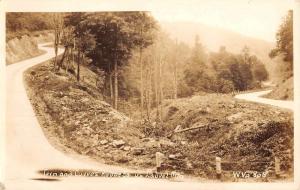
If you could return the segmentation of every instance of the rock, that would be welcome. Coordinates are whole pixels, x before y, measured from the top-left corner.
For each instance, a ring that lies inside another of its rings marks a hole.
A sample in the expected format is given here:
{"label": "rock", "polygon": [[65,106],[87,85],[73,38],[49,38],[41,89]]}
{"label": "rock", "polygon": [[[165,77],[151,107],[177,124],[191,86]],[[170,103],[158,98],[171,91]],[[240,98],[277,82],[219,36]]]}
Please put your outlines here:
{"label": "rock", "polygon": [[109,142],[106,140],[101,140],[100,143],[101,145],[105,145]]}
{"label": "rock", "polygon": [[142,141],[144,142],[148,142],[154,140],[153,138],[143,138]]}
{"label": "rock", "polygon": [[81,100],[82,102],[86,102],[90,101],[90,99],[86,97],[87,98],[82,98]]}
{"label": "rock", "polygon": [[84,141],[83,140],[82,145],[84,148],[85,149],[89,147],[90,147],[90,143],[88,141]]}
{"label": "rock", "polygon": [[82,134],[85,135],[90,136],[91,132],[91,129],[89,127],[85,127],[83,130]]}
{"label": "rock", "polygon": [[181,141],[180,144],[182,145],[186,145],[188,143],[185,141]]}
{"label": "rock", "polygon": [[160,147],[160,143],[155,140],[156,139],[149,138],[149,140],[145,142],[144,146],[148,148],[159,148]]}
{"label": "rock", "polygon": [[[64,106],[63,105],[62,110],[67,111],[65,110],[70,110],[66,107]],[[76,123],[75,124],[76,126]]]}
{"label": "rock", "polygon": [[175,132],[182,129],[181,125],[177,125],[174,130],[174,132]]}
{"label": "rock", "polygon": [[126,163],[130,160],[128,158],[122,157],[120,158],[119,159],[118,157],[117,162],[122,163]]}
{"label": "rock", "polygon": [[194,169],[194,168],[191,162],[187,160],[186,163],[186,164],[187,169],[191,169],[190,170]]}
{"label": "rock", "polygon": [[102,151],[102,146],[98,146],[95,148],[99,151]]}
{"label": "rock", "polygon": [[132,151],[133,155],[141,155],[144,151],[144,149],[142,148],[133,148]]}
{"label": "rock", "polygon": [[170,154],[169,156],[169,160],[170,159],[172,160],[176,158],[176,155],[172,154]]}
{"label": "rock", "polygon": [[115,147],[119,148],[126,143],[122,140],[113,140],[112,145]]}
{"label": "rock", "polygon": [[181,153],[177,153],[176,152],[175,157],[180,159],[184,157]]}
{"label": "rock", "polygon": [[211,113],[211,108],[210,107],[206,107],[206,113]]}
{"label": "rock", "polygon": [[92,147],[93,146],[97,146],[99,142],[98,140],[98,136],[95,135],[91,140]]}
{"label": "rock", "polygon": [[109,120],[106,118],[102,119],[101,121],[105,123],[106,122]]}
{"label": "rock", "polygon": [[198,112],[202,114],[207,114],[208,112],[207,113],[207,108],[199,108]]}
{"label": "rock", "polygon": [[174,143],[168,139],[160,139],[159,142],[161,146],[167,146],[171,147],[175,146],[175,143]]}
{"label": "rock", "polygon": [[123,149],[125,151],[129,151],[130,150],[130,146],[124,146]]}
{"label": "rock", "polygon": [[235,121],[241,118],[244,114],[241,112],[234,114],[227,117],[227,120],[231,121]]}

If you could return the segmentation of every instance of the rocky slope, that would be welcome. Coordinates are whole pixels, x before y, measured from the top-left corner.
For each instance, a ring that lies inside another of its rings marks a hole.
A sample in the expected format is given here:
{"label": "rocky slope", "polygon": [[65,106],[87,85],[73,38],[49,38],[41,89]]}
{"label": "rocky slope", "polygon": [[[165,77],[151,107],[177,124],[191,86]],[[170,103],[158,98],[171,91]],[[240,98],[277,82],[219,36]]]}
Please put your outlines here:
{"label": "rocky slope", "polygon": [[[58,72],[51,71],[50,61],[29,69],[24,75],[27,86],[28,93],[40,123],[47,137],[54,146],[66,152],[73,151],[93,158],[102,162],[136,168],[152,169],[156,166],[155,156],[157,152],[163,153],[164,157],[162,171],[174,171],[189,175],[210,179],[215,179],[215,157],[219,155],[223,160],[224,180],[229,181],[235,180],[232,175],[232,171],[249,171],[268,172],[268,177],[263,179],[254,179],[254,181],[274,180],[274,157],[280,157],[283,171],[286,177],[292,178],[293,166],[293,112],[287,112],[268,106],[236,100],[230,95],[209,94],[182,99],[164,101],[162,106],[163,114],[163,123],[142,123],[129,118],[112,108],[109,104],[105,103],[99,89],[89,83],[83,82],[77,83],[73,76],[62,71]],[[180,130],[200,126],[199,128],[180,133],[174,133],[175,129]],[[152,121],[155,121],[155,109],[152,115]]]}
{"label": "rocky slope", "polygon": [[13,38],[6,42],[6,64],[11,64],[25,59],[39,55],[43,53],[42,51],[38,49],[38,43],[44,43],[52,41],[54,36],[50,33],[44,33],[36,34],[34,36],[24,35],[22,37],[18,38]]}

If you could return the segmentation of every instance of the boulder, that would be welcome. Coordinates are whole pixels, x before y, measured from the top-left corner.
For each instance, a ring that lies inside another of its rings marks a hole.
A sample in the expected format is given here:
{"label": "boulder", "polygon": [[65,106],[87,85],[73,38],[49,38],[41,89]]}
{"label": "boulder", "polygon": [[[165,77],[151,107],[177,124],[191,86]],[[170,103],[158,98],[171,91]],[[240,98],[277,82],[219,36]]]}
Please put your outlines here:
{"label": "boulder", "polygon": [[172,154],[170,154],[169,157],[169,159],[174,160],[172,159],[176,159],[176,155]]}
{"label": "boulder", "polygon": [[100,143],[102,145],[104,145],[108,143],[108,141],[106,140],[101,140]]}
{"label": "boulder", "polygon": [[129,151],[130,150],[130,146],[124,146],[123,149],[125,151]]}
{"label": "boulder", "polygon": [[144,149],[142,148],[133,148],[132,151],[133,155],[141,155],[144,151]]}
{"label": "boulder", "polygon": [[124,145],[125,145],[125,142],[122,140],[113,140],[112,145],[113,146],[119,148]]}

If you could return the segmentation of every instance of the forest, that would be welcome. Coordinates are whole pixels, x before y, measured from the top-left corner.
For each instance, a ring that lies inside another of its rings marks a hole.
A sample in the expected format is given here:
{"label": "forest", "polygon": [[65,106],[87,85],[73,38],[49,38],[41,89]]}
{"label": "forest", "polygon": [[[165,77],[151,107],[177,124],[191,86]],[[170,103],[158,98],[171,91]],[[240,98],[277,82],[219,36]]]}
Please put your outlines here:
{"label": "forest", "polygon": [[[165,99],[173,99],[192,96],[201,93],[228,93],[255,89],[261,87],[261,82],[268,79],[268,73],[263,63],[255,55],[251,54],[251,50],[246,45],[239,54],[233,54],[222,45],[218,52],[209,52],[201,42],[201,36],[195,36],[194,46],[190,47],[186,44],[170,37],[160,29],[159,23],[147,12],[105,12],[103,13],[31,13],[35,16],[30,15],[22,16],[14,14],[8,14],[7,25],[8,30],[15,31],[32,31],[51,28],[55,35],[55,44],[56,53],[59,46],[64,46],[65,49],[61,59],[55,58],[54,65],[56,69],[64,68],[70,72],[76,74],[77,80],[80,81],[80,65],[84,65],[99,73],[99,89],[106,96],[108,101],[117,109],[119,100],[127,101],[134,104],[149,113],[152,108],[157,107]],[[46,14],[50,17],[49,21],[42,21]]]}

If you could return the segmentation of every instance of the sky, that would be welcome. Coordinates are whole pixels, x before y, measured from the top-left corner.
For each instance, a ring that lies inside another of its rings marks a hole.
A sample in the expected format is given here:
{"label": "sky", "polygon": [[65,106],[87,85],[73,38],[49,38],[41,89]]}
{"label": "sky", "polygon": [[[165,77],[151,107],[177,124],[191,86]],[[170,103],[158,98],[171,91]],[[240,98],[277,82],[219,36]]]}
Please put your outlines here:
{"label": "sky", "polygon": [[160,4],[151,4],[152,14],[158,21],[169,22],[187,21],[190,22],[198,22],[212,26],[231,30],[240,33],[244,35],[262,39],[273,42],[276,40],[275,35],[281,22],[283,17],[286,15],[288,10],[293,8],[293,0],[185,0],[187,1],[179,0],[163,0]]}
{"label": "sky", "polygon": [[182,21],[197,22],[213,26],[227,29],[249,36],[274,42],[276,32],[281,22],[282,17],[286,14],[288,10],[293,8],[293,0],[84,0],[86,1],[78,0],[9,0],[5,2],[6,11],[93,11],[124,11],[128,10],[133,11],[151,11],[154,17],[159,21],[170,22]]}

